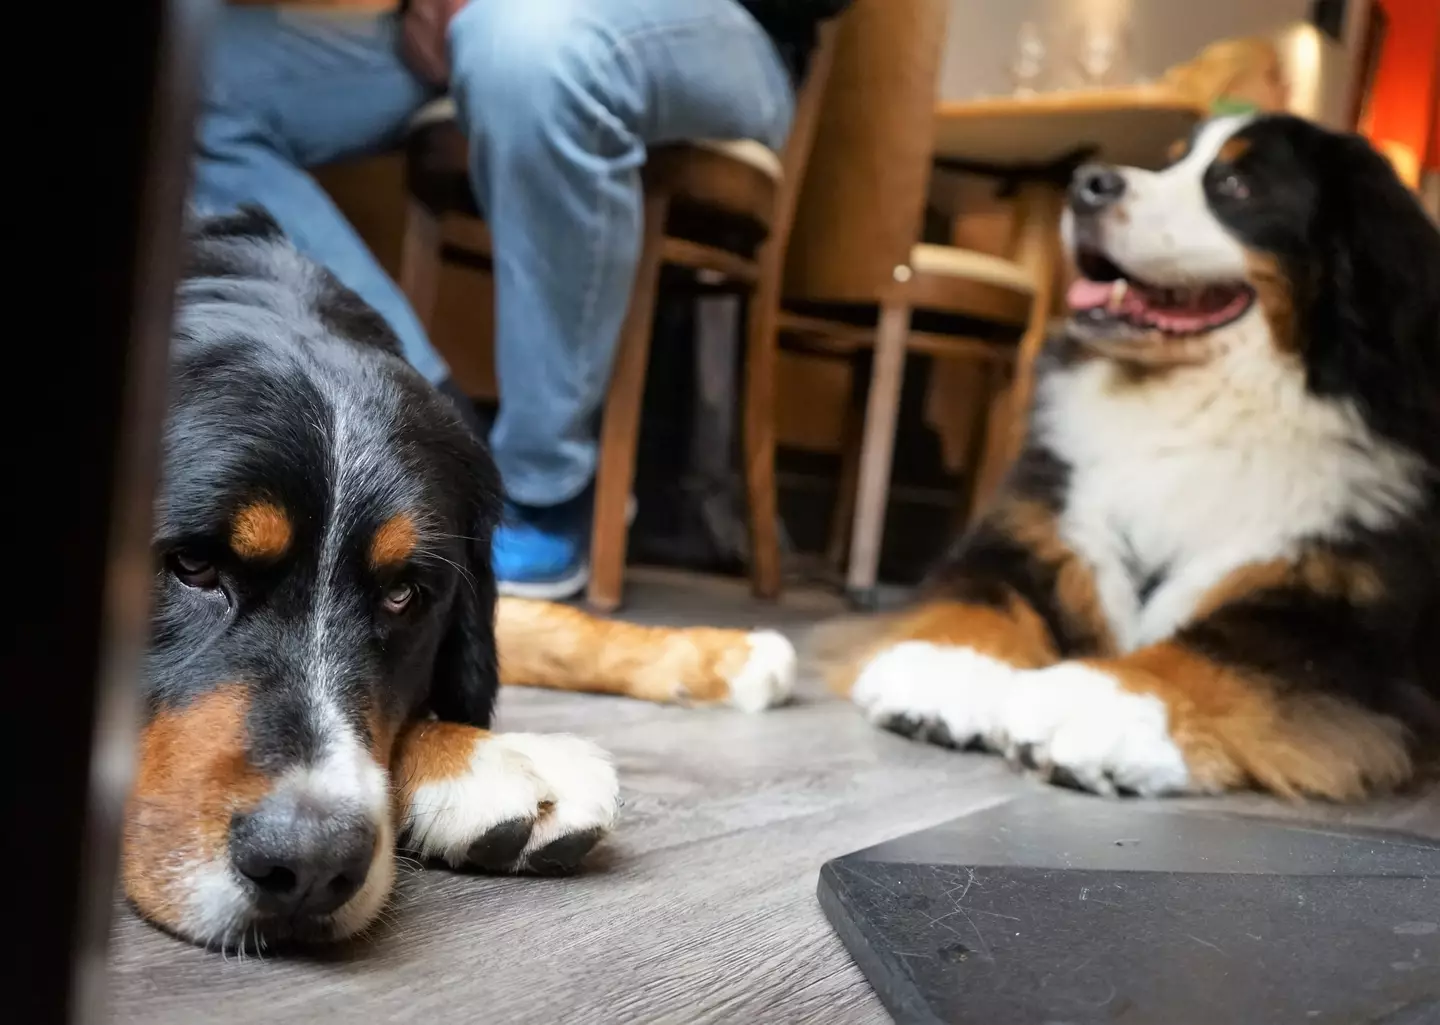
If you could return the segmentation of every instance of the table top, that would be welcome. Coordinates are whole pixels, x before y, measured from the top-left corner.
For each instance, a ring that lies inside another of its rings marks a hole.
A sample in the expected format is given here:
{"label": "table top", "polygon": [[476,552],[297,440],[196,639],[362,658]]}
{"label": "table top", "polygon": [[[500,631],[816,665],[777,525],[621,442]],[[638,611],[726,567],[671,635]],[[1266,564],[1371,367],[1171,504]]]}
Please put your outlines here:
{"label": "table top", "polygon": [[1187,136],[1195,123],[1208,115],[1203,105],[1160,86],[1148,85],[1104,89],[1064,91],[942,102],[937,107],[936,156],[992,164],[1039,164],[1057,159],[1083,146],[1098,145],[1100,159],[1150,168],[1163,163],[1167,149],[1175,139]]}

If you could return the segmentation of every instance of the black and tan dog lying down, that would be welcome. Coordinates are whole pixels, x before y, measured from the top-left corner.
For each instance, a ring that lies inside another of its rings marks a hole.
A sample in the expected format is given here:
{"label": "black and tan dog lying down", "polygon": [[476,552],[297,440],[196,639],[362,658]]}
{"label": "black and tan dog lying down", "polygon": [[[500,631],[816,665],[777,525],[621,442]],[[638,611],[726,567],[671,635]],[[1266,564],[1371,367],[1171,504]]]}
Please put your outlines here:
{"label": "black and tan dog lying down", "polygon": [[1440,233],[1385,160],[1359,137],[1334,134],[1290,116],[1212,120],[1176,147],[1170,166],[1158,172],[1098,166],[1081,169],[1072,186],[1064,233],[1076,269],[1067,328],[1044,357],[1024,452],[991,509],[935,571],[919,602],[899,614],[844,628],[831,658],[836,678],[873,722],[921,740],[996,751],[1066,783],[1101,793],[1210,793],[1253,786],[1283,795],[1346,800],[1404,785],[1436,755],[1440,710]]}
{"label": "black and tan dog lying down", "polygon": [[440,398],[399,357],[391,333],[371,310],[291,246],[267,214],[246,211],[191,224],[189,262],[178,292],[162,484],[156,511],[153,635],[143,683],[146,706],[138,768],[124,828],[123,879],[127,896],[144,917],[185,938],[221,948],[353,936],[374,921],[392,893],[397,846],[452,865],[498,872],[560,873],[573,869],[616,820],[618,780],[606,753],[577,736],[488,732],[498,686],[503,681],[759,711],[788,697],[795,670],[794,648],[778,633],[644,627],[596,619],[564,606],[496,598],[488,549],[499,506],[496,474],[488,456]]}

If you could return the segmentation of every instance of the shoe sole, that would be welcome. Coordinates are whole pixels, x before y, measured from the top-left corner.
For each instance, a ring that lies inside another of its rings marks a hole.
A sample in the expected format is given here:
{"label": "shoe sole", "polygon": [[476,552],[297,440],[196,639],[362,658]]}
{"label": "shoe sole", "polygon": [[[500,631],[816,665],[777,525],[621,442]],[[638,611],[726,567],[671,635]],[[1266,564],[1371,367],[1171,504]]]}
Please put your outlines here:
{"label": "shoe sole", "polygon": [[567,577],[551,581],[538,581],[530,582],[497,580],[497,592],[503,596],[542,601],[557,601],[569,599],[581,593],[588,583],[590,576],[589,564],[583,564]]}

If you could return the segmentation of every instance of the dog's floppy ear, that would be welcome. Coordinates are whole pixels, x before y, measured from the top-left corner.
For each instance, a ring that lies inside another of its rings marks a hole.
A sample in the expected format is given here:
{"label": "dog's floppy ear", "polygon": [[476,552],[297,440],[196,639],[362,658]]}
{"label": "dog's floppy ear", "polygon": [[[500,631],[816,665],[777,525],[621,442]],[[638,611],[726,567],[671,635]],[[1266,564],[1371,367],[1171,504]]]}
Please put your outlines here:
{"label": "dog's floppy ear", "polygon": [[1320,179],[1311,231],[1312,252],[1318,257],[1307,309],[1302,311],[1311,387],[1320,394],[1357,396],[1370,422],[1395,440],[1432,454],[1440,440],[1440,233],[1415,196],[1400,180],[1388,161],[1359,136],[1326,134],[1309,161]]}
{"label": "dog's floppy ear", "polygon": [[436,662],[429,704],[439,719],[485,728],[489,726],[499,685],[495,624],[496,589],[491,562],[491,538],[499,519],[500,487],[498,474],[487,451],[466,432],[459,460],[464,476],[463,523],[457,533],[463,535],[466,556],[462,576]]}

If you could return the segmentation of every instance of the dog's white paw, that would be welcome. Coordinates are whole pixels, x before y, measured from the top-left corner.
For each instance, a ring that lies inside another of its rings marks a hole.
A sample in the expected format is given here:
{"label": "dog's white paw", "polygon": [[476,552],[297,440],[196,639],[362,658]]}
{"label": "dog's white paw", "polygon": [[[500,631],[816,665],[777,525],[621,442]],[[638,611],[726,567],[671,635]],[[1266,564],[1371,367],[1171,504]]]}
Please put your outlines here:
{"label": "dog's white paw", "polygon": [[970,649],[911,641],[883,650],[860,671],[851,695],[873,723],[913,738],[956,748],[975,746],[1006,754],[1012,761],[1042,770],[1055,782],[1067,782],[1102,795],[1123,792],[1150,795],[1184,792],[1192,787],[1184,756],[1169,733],[1167,708],[1158,697],[1125,691],[1114,678],[1100,670],[1078,663],[1064,663],[1042,670],[1021,670]]}
{"label": "dog's white paw", "polygon": [[988,746],[1001,723],[1002,698],[1019,674],[1014,667],[968,648],[941,645],[909,640],[882,651],[865,664],[852,689],[852,700],[863,709],[871,722],[898,733],[939,744],[962,748],[976,743]]}
{"label": "dog's white paw", "polygon": [[1184,755],[1170,734],[1168,708],[1159,697],[1127,691],[1106,672],[1080,663],[1063,663],[1046,669],[1023,673],[1006,705],[1003,748],[1013,759],[1040,769],[1053,780],[1067,782],[1099,794],[1131,793],[1146,796],[1182,793],[1193,788]]}
{"label": "dog's white paw", "polygon": [[797,668],[796,650],[786,637],[776,631],[755,631],[747,635],[749,651],[741,667],[727,678],[728,703],[744,711],[757,712],[786,702],[793,692]]}
{"label": "dog's white paw", "polygon": [[470,867],[488,871],[557,874],[572,871],[614,824],[619,808],[618,777],[607,753],[589,741],[568,735],[510,733],[490,735],[475,743],[466,771],[452,777],[423,783],[414,790],[407,814],[407,847],[424,856],[442,859],[454,867]]}

